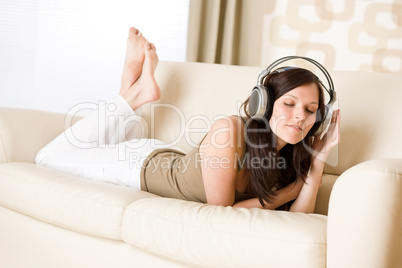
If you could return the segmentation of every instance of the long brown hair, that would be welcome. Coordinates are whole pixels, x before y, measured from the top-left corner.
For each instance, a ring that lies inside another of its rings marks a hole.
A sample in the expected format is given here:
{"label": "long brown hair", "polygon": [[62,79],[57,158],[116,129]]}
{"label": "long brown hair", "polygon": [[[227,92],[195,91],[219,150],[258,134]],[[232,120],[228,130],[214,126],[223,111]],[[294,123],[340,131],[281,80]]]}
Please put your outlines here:
{"label": "long brown hair", "polygon": [[[276,148],[276,140],[275,135],[270,128],[269,123],[272,113],[272,107],[267,116],[262,120],[256,120],[252,119],[248,112],[249,101],[250,97],[241,105],[247,118],[246,126],[245,159],[243,168],[250,179],[249,189],[259,200],[264,208],[264,201],[268,203],[272,203],[276,195],[276,191],[288,185],[300,176],[303,180],[306,178],[311,162],[311,155],[306,149],[306,147],[311,148],[314,134],[321,124],[320,120],[316,120],[309,132],[302,141],[294,145],[288,144],[278,152]],[[312,83],[317,85],[319,92],[319,106],[316,115],[317,119],[324,117],[325,109],[323,90],[318,79],[311,71],[301,68],[294,68],[281,72],[273,72],[264,79],[264,86],[268,88],[272,91],[274,101],[295,88],[304,85]],[[291,202],[279,208],[280,209],[289,209]],[[259,165],[252,164],[257,159],[259,159]],[[268,161],[268,165],[263,165],[264,161]]]}

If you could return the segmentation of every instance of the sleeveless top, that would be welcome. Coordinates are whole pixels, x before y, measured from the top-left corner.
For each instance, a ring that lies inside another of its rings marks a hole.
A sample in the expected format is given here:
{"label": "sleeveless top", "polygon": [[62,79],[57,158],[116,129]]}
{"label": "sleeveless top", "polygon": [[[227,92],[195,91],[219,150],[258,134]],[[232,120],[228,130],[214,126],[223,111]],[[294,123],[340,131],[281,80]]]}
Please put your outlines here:
{"label": "sleeveless top", "polygon": [[[142,165],[140,176],[141,182],[141,190],[143,190],[160,196],[199,202],[207,203],[202,174],[202,160],[199,151],[199,145],[186,154],[176,150],[167,148],[159,149],[154,150],[147,158]],[[253,194],[245,194],[235,191],[235,202],[252,198]],[[243,159],[238,164],[238,173],[240,170],[241,164]],[[242,157],[244,159],[244,151]]]}

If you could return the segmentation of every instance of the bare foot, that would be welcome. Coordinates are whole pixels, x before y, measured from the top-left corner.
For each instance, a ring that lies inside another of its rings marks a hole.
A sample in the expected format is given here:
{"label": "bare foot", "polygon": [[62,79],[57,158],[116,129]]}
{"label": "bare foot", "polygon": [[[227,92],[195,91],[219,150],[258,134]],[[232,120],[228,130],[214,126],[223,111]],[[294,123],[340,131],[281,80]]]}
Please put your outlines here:
{"label": "bare foot", "polygon": [[140,76],[142,71],[142,67],[145,57],[144,46],[147,41],[142,35],[138,29],[131,27],[129,30],[129,35],[127,41],[127,48],[122,77],[121,82],[121,87],[120,92],[128,90]]}
{"label": "bare foot", "polygon": [[156,50],[154,45],[148,42],[147,41],[144,47],[145,57],[144,63],[142,67],[142,71],[141,75],[135,83],[127,90],[120,94],[129,104],[132,108],[134,110],[146,103],[158,100],[161,95],[160,89],[155,80],[154,75],[155,70],[159,59],[156,53]]}

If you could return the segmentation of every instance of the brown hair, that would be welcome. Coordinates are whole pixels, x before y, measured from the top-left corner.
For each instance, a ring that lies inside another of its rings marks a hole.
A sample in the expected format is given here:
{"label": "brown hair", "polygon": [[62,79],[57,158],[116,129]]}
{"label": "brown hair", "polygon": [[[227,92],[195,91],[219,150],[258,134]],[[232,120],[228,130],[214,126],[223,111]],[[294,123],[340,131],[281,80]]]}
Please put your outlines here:
{"label": "brown hair", "polygon": [[[252,119],[248,112],[249,103],[250,97],[241,105],[240,109],[243,108],[247,118],[246,127],[245,155],[247,155],[245,162],[246,173],[250,178],[249,189],[259,200],[263,207],[265,202],[272,203],[276,194],[276,190],[280,189],[288,185],[300,176],[303,180],[306,178],[311,162],[311,155],[306,149],[306,147],[311,148],[314,134],[321,124],[318,119],[302,141],[294,145],[288,144],[278,152],[276,148],[276,140],[275,135],[270,128],[269,123],[272,113],[272,107],[267,117],[262,120],[256,120]],[[325,109],[323,90],[318,79],[311,71],[300,68],[295,68],[280,72],[273,72],[264,79],[264,86],[272,91],[274,101],[295,88],[304,85],[312,83],[317,85],[319,92],[319,106],[316,114],[317,119],[324,117]],[[261,163],[268,160],[272,164],[267,166],[262,164],[256,166],[250,161],[255,161],[255,159],[259,159]],[[288,210],[292,202],[278,208]]]}

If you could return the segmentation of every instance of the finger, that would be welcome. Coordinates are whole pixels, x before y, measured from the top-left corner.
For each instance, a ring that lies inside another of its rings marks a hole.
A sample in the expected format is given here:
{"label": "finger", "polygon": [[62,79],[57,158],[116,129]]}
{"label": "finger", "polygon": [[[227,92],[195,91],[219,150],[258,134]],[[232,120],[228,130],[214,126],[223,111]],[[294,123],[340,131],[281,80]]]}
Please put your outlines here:
{"label": "finger", "polygon": [[340,110],[338,110],[337,121],[338,129],[340,125],[341,116],[340,115]]}
{"label": "finger", "polygon": [[332,114],[332,115],[329,128],[328,129],[327,134],[329,133],[333,133],[334,129],[336,128],[337,118],[337,111],[334,111]]}
{"label": "finger", "polygon": [[339,111],[341,110],[338,109],[334,111],[332,115],[331,122],[331,123],[335,123],[336,122],[339,115]]}
{"label": "finger", "polygon": [[338,121],[335,123],[337,123],[336,125],[338,136],[338,144],[341,140],[341,117],[340,110],[338,110]]}
{"label": "finger", "polygon": [[337,120],[335,124],[334,125],[336,126],[334,130],[333,137],[333,144],[335,145],[339,144],[340,140],[340,118],[341,118],[340,114],[340,110],[338,108],[337,113]]}
{"label": "finger", "polygon": [[340,126],[340,121],[341,119],[340,112],[341,111],[337,110],[337,115],[336,122],[333,124],[336,126],[336,130],[339,134]]}
{"label": "finger", "polygon": [[333,111],[330,122],[328,129],[327,134],[331,135],[336,127],[337,113],[336,109],[335,111]]}

